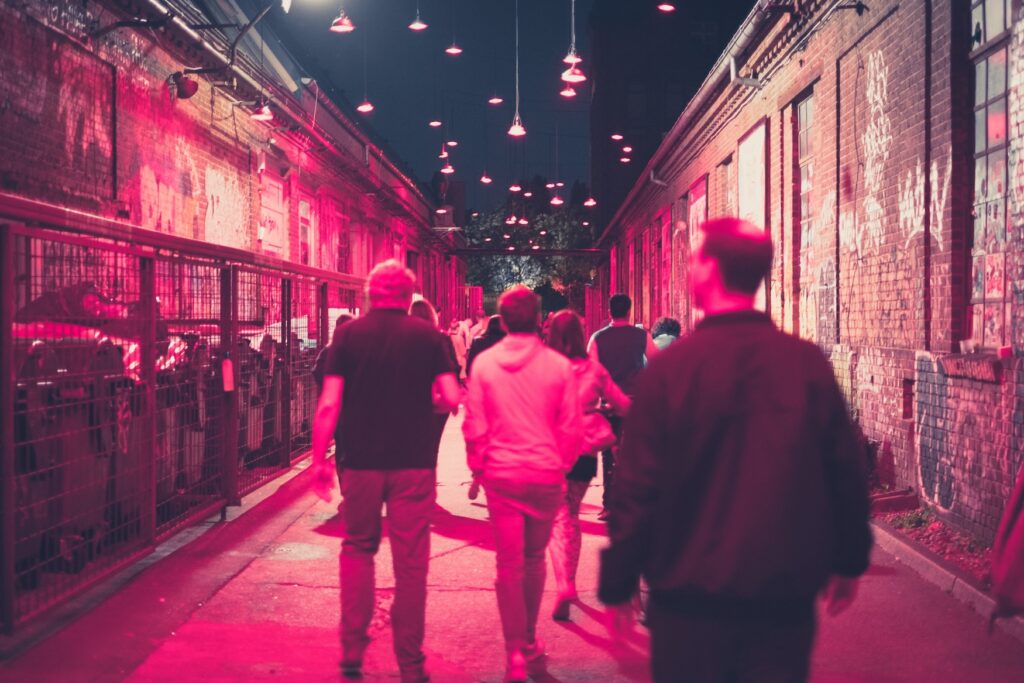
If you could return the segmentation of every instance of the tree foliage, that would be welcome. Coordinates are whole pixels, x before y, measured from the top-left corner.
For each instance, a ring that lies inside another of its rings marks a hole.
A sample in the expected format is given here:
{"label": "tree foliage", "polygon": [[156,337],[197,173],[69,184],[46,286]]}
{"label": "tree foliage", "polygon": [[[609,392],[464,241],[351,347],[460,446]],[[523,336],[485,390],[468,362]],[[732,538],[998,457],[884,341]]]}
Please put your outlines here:
{"label": "tree foliage", "polygon": [[[482,286],[486,294],[498,294],[514,284],[523,284],[541,293],[554,292],[556,296],[545,296],[546,308],[554,307],[559,295],[564,296],[572,307],[583,310],[583,287],[591,282],[596,261],[592,256],[535,256],[530,253],[536,249],[569,249],[590,248],[594,242],[591,226],[584,225],[590,211],[581,205],[587,195],[585,186],[575,184],[561,207],[550,205],[552,195],[544,178],[536,177],[519,193],[510,193],[505,203],[495,210],[477,215],[468,222],[464,232],[469,247],[508,249],[509,255],[471,256],[468,263],[468,284]],[[519,220],[525,218],[528,225],[520,225]],[[529,199],[522,196],[527,192],[533,193]]]}

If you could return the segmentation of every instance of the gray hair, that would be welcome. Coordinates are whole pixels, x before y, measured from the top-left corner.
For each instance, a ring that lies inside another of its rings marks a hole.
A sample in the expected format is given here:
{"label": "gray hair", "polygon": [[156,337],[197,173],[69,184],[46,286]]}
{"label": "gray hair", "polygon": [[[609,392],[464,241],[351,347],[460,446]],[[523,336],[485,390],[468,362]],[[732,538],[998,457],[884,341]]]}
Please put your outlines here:
{"label": "gray hair", "polygon": [[408,309],[415,291],[416,279],[414,273],[395,259],[390,259],[376,265],[369,274],[366,285],[366,290],[371,308],[395,308]]}

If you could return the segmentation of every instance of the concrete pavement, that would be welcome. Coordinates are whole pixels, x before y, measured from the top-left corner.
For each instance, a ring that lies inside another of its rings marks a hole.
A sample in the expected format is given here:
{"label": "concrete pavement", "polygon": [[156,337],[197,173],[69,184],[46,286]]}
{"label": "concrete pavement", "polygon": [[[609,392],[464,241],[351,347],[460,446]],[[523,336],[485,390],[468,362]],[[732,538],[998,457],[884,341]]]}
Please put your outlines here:
{"label": "concrete pavement", "polygon": [[[336,500],[325,504],[310,494],[302,474],[279,488],[256,508],[227,525],[213,524],[204,535],[146,570],[108,600],[18,658],[0,666],[0,679],[16,681],[338,681],[338,551],[342,532]],[[1024,681],[1024,646],[1000,632],[987,636],[984,618],[920,578],[886,552],[876,551],[874,564],[863,581],[859,599],[847,614],[821,622],[813,669],[814,683],[979,682]],[[467,500],[468,481],[458,420],[451,420],[443,441],[433,539],[426,647],[429,667],[437,683],[499,681],[503,673],[503,645],[493,589],[494,569],[493,544],[483,504]],[[549,581],[539,632],[550,652],[544,669],[535,671],[534,680],[552,683],[584,681],[647,682],[646,634],[640,627],[626,643],[611,643],[600,623],[600,610],[595,597],[598,552],[604,541],[604,527],[596,519],[601,488],[592,486],[583,508],[584,544],[579,583],[583,607],[573,607],[572,623],[560,624],[549,620],[554,590]],[[387,539],[378,556],[378,606],[365,666],[367,682],[398,680],[387,623],[393,583]]]}

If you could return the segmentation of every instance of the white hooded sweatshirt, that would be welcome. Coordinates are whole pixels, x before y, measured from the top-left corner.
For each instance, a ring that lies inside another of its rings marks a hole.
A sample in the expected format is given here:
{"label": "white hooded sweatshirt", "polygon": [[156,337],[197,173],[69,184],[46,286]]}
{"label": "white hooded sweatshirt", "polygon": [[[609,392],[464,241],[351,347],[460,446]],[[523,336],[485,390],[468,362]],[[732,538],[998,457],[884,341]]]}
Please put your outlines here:
{"label": "white hooded sweatshirt", "polygon": [[577,393],[575,374],[569,359],[545,346],[535,334],[509,334],[500,342],[477,357],[468,384],[463,431],[467,447],[468,464],[472,471],[485,477],[541,484],[560,484],[580,454],[581,408]]}

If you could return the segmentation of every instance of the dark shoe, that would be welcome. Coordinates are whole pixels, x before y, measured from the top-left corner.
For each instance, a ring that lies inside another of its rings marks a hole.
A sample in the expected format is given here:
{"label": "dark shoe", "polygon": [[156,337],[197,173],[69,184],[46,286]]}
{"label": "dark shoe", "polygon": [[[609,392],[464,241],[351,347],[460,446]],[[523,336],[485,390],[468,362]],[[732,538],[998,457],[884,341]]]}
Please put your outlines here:
{"label": "dark shoe", "polygon": [[597,517],[599,521],[607,521],[610,516],[610,512],[607,508],[603,508]]}
{"label": "dark shoe", "polygon": [[559,598],[556,603],[556,605],[552,614],[552,618],[556,621],[570,621],[570,607],[572,600],[565,598]]}

